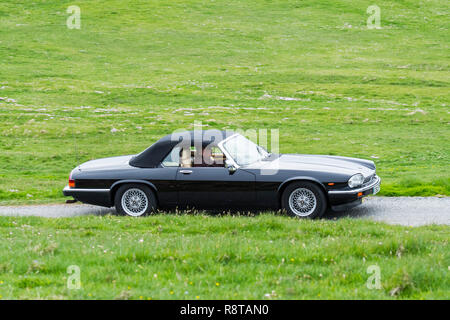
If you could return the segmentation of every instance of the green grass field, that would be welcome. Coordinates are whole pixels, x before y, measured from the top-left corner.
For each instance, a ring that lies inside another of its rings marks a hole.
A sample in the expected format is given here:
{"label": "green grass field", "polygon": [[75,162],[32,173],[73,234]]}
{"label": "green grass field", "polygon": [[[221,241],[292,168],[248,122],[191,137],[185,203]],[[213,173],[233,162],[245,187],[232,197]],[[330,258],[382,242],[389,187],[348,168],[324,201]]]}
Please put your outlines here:
{"label": "green grass field", "polygon": [[[13,298],[90,299],[345,299],[450,299],[448,226],[436,226],[411,228],[347,219],[336,221],[307,221],[269,214],[251,217],[243,216],[176,215],[164,214],[140,219],[127,219],[112,216],[51,219],[10,217],[0,219],[0,295],[5,299]],[[68,277],[67,268],[73,264],[80,268],[81,289],[69,290],[67,286]],[[368,289],[366,283],[371,274],[367,272],[369,266],[379,266],[381,285],[380,289]]]}
{"label": "green grass field", "polygon": [[[369,30],[366,25],[368,1],[131,1],[1,1],[0,6],[0,147],[0,203],[59,202],[70,171],[77,164],[93,158],[138,153],[162,136],[180,128],[191,129],[196,119],[208,128],[231,129],[280,129],[280,153],[318,153],[361,157],[374,160],[383,179],[381,195],[450,195],[449,159],[450,149],[448,13],[448,1],[380,1],[376,3],[381,9],[381,29]],[[81,29],[67,29],[67,7],[73,3],[81,7]]]}
{"label": "green grass field", "polygon": [[[314,153],[359,157],[374,160],[383,182],[380,195],[450,195],[449,160],[450,156],[449,1],[375,1],[381,9],[381,29],[368,30],[366,9],[374,1],[267,1],[186,1],[129,1],[1,0],[0,9],[0,205],[63,202],[62,191],[72,167],[94,158],[138,153],[164,135],[179,129],[192,129],[196,120],[206,128],[229,129],[279,129],[281,153]],[[334,221],[301,221],[269,213],[255,216],[217,216],[167,213],[140,219],[112,216],[57,219],[0,217],[0,298],[101,299],[312,299],[348,298],[353,299],[449,299],[449,226],[410,228],[349,219]],[[66,28],[67,6],[78,5],[81,9],[81,30]],[[66,285],[69,265],[80,266],[82,289],[70,291]],[[380,266],[382,289],[369,290],[366,285],[370,265]]]}

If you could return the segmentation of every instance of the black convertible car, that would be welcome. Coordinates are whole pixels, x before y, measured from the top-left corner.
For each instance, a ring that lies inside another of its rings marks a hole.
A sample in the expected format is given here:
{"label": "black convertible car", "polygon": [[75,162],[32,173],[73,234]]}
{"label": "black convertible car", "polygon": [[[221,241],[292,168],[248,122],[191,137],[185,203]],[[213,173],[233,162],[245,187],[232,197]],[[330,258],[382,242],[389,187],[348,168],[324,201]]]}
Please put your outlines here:
{"label": "black convertible car", "polygon": [[237,133],[214,130],[195,130],[172,134],[162,138],[140,154],[93,160],[80,165],[71,172],[68,185],[63,190],[64,195],[85,203],[108,207],[115,206],[119,213],[134,216],[141,216],[152,212],[157,208],[184,207],[207,208],[258,208],[285,209],[290,216],[313,218],[320,217],[328,207],[337,211],[350,208],[361,203],[364,196],[377,193],[380,188],[380,179],[376,174],[374,161],[336,156],[293,154],[273,154]]}

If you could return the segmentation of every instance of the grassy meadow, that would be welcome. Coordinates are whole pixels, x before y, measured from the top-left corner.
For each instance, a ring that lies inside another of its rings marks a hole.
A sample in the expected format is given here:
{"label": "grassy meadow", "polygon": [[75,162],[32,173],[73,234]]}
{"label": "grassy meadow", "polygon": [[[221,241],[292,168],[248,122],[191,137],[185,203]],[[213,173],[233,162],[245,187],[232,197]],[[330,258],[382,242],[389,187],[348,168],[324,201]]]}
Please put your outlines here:
{"label": "grassy meadow", "polygon": [[[265,214],[254,216],[191,214],[157,214],[143,219],[126,219],[114,216],[47,219],[32,217],[25,218],[7,217],[0,219],[0,298],[5,299],[195,299],[437,299],[450,299],[448,226],[402,227],[352,219],[311,221],[300,220],[272,214]],[[71,274],[67,272],[68,266],[77,266],[80,271],[81,289],[69,289],[67,283]],[[379,267],[380,287],[369,289],[367,283],[374,267]]]}
{"label": "grassy meadow", "polygon": [[[62,190],[73,167],[89,159],[137,153],[175,129],[192,129],[196,120],[206,128],[231,129],[279,129],[281,153],[313,153],[359,157],[374,160],[383,182],[380,194],[389,196],[410,195],[425,196],[450,195],[450,125],[448,1],[375,1],[381,9],[381,29],[368,30],[366,9],[373,1],[357,0],[319,1],[219,0],[129,1],[1,0],[0,5],[0,205],[63,202]],[[254,216],[165,213],[139,219],[114,216],[89,216],[73,218],[0,217],[0,299],[332,299],[450,299],[448,225],[411,228],[352,219],[301,221],[269,212]],[[74,4],[81,8],[81,29],[67,29],[67,7]],[[82,288],[78,290],[67,289],[69,265],[80,267]],[[367,289],[368,266],[380,266],[381,289]]]}
{"label": "grassy meadow", "polygon": [[[354,1],[135,1],[6,1],[0,4],[0,204],[63,201],[61,190],[66,183],[70,170],[79,163],[95,158],[138,153],[162,136],[180,128],[192,129],[195,120],[201,121],[205,128],[234,129],[280,129],[280,153],[317,153],[360,157],[374,160],[383,179],[381,195],[450,195],[449,156],[450,152],[448,1],[380,1],[376,3],[381,9],[381,29],[368,29],[366,8],[373,2],[360,0]],[[66,8],[74,3],[81,8],[81,29],[68,29]]]}

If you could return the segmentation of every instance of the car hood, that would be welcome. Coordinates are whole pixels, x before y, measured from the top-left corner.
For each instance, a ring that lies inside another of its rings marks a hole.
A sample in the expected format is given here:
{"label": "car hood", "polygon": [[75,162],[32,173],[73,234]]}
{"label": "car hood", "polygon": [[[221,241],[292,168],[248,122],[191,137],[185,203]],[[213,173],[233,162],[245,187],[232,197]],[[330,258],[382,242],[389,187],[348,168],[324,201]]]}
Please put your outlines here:
{"label": "car hood", "polygon": [[118,168],[125,168],[129,167],[129,160],[135,155],[128,155],[126,156],[122,156],[105,158],[93,160],[86,162],[82,164],[77,167],[80,171],[107,170]]}
{"label": "car hood", "polygon": [[309,171],[335,173],[344,174],[350,176],[357,173],[362,173],[366,178],[375,172],[375,165],[373,161],[355,158],[335,156],[319,155],[286,154],[282,154],[274,160],[260,162],[265,169],[272,169],[304,171]]}

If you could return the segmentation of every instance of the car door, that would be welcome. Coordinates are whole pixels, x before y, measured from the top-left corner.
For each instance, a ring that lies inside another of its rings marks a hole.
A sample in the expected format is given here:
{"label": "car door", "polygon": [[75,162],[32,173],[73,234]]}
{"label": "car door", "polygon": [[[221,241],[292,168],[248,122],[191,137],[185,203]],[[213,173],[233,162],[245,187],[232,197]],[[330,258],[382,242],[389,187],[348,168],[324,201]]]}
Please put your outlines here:
{"label": "car door", "polygon": [[179,204],[185,206],[212,208],[217,207],[230,206],[249,206],[253,205],[256,199],[255,186],[255,175],[240,168],[233,172],[224,167],[191,167],[187,168],[179,167],[177,173],[176,180]]}

